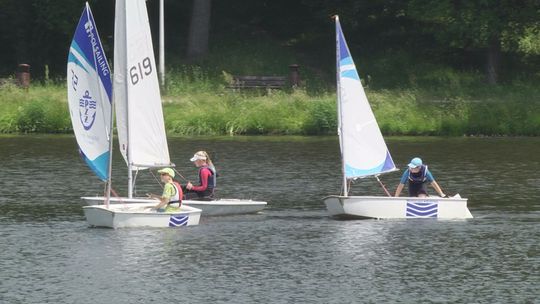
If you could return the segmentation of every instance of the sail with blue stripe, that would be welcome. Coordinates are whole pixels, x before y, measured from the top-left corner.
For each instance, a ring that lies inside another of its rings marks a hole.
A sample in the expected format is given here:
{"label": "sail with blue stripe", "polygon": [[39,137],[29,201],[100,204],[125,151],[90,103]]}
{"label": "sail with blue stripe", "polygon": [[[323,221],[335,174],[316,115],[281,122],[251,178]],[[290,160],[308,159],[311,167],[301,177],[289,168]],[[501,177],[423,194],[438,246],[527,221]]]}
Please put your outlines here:
{"label": "sail with blue stripe", "polygon": [[109,176],[108,169],[110,156],[109,145],[111,125],[111,111],[112,89],[111,72],[102,46],[94,19],[88,3],[86,3],[74,35],[69,51],[67,63],[67,80],[68,102],[73,129],[79,148],[82,157],[87,164],[101,180],[107,180]]}
{"label": "sail with blue stripe", "polygon": [[343,33],[338,17],[336,15],[336,44],[338,103],[338,113],[339,133],[344,175],[347,179],[371,176],[396,170],[396,168],[383,137],[369,103]]}

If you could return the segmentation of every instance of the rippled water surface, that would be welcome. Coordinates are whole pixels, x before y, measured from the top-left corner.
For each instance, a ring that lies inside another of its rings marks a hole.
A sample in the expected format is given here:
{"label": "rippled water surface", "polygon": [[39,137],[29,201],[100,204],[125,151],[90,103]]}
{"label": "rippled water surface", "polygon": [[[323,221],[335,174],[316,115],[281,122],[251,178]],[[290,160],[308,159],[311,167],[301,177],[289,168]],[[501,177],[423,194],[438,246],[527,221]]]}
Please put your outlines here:
{"label": "rippled water surface", "polygon": [[[457,221],[425,220],[374,220],[338,221],[327,217],[321,197],[339,192],[339,153],[336,138],[255,138],[170,139],[171,157],[187,178],[195,179],[196,171],[188,160],[195,150],[205,149],[212,153],[222,176],[218,179],[220,196],[267,200],[270,204],[263,214],[225,217],[203,217],[199,226],[182,229],[97,229],[86,226],[79,196],[100,194],[103,187],[81,161],[73,137],[42,137],[0,137],[0,303],[380,303],[540,303],[540,172],[540,139],[524,138],[482,139],[476,138],[390,138],[387,143],[398,166],[402,169],[411,157],[418,155],[423,158],[447,193],[467,196],[474,219]],[[126,169],[117,152],[115,156],[114,180],[117,191],[125,193]],[[140,172],[137,193],[159,192],[159,187],[148,172]],[[384,194],[375,181],[367,179],[353,185],[354,194]],[[395,173],[381,177],[390,189],[394,189],[401,174]]]}

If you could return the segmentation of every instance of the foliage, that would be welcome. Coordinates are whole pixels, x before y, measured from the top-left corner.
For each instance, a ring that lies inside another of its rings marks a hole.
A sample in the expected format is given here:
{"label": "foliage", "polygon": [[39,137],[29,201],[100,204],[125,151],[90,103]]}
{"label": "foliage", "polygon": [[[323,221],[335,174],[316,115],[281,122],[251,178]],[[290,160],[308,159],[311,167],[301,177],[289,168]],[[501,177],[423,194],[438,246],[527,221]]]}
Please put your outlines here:
{"label": "foliage", "polygon": [[[364,1],[351,0],[329,1],[325,0],[273,1],[232,0],[228,1],[213,1],[209,55],[196,62],[188,61],[186,57],[188,31],[192,1],[166,1],[166,49],[168,68],[178,72],[198,68],[215,80],[224,71],[230,74],[257,73],[261,75],[286,74],[288,64],[300,62],[308,93],[319,92],[333,84],[334,66],[333,24],[329,16],[340,13],[344,30],[348,38],[351,50],[363,77],[372,76],[378,89],[413,86],[434,66],[443,71],[448,70],[477,74],[486,60],[484,53],[490,39],[500,40],[504,59],[510,63],[503,67],[506,84],[520,77],[536,75],[539,63],[538,36],[540,4],[535,0],[509,1],[417,0],[395,1],[380,0]],[[43,78],[45,65],[49,66],[52,79],[65,76],[66,55],[74,29],[84,4],[84,0],[26,0],[22,1],[0,0],[0,75],[13,75],[17,63],[31,63],[33,78]],[[89,0],[106,52],[112,57],[114,26],[114,1]],[[157,47],[158,1],[146,1],[155,44]]]}
{"label": "foliage", "polygon": [[412,0],[408,2],[407,13],[411,17],[427,24],[429,30],[433,32],[437,38],[441,39],[446,45],[457,48],[486,48],[493,38],[500,40],[504,38],[509,50],[522,37],[524,29],[537,22],[539,6],[537,1],[531,0],[519,1],[519,4],[510,0],[496,1],[492,0],[482,1],[425,0]]}
{"label": "foliage", "polygon": [[64,87],[55,85],[45,86],[34,86],[27,91],[10,85],[0,87],[0,103],[2,107],[0,111],[0,133],[12,133],[16,132],[27,133],[65,133],[71,131],[71,124],[66,99],[66,91]]}
{"label": "foliage", "polygon": [[[428,90],[423,88],[382,90],[367,89],[367,96],[384,135],[445,135],[450,136],[473,135],[517,135],[540,136],[540,89],[534,85],[520,82],[506,86],[463,88]],[[248,91],[234,92],[211,81],[201,84],[199,80],[181,82],[180,87],[170,87],[163,99],[166,129],[172,135],[313,135],[336,134],[336,99],[334,93],[309,94],[302,89],[289,92],[273,91]],[[0,133],[30,132],[45,133],[72,132],[66,99],[66,89],[63,85],[33,86],[27,91],[8,85],[0,88]],[[191,79],[189,75],[171,75],[170,79]]]}

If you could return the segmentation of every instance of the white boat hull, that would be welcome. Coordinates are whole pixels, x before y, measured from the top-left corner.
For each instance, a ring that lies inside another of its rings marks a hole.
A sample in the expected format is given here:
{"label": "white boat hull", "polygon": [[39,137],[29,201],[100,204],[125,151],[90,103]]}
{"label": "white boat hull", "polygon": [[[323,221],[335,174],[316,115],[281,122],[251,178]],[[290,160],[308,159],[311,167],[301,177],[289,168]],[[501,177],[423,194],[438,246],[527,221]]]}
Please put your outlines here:
{"label": "white boat hull", "polygon": [[467,199],[458,197],[452,198],[429,197],[425,198],[411,197],[386,197],[364,196],[330,196],[323,199],[330,215],[335,217],[350,218],[400,219],[417,218],[461,219],[474,218],[467,207]]}
{"label": "white boat hull", "polygon": [[[219,199],[221,200],[206,201],[188,200],[184,200],[182,204],[184,206],[188,206],[203,210],[201,214],[211,216],[232,215],[256,213],[261,211],[266,207],[267,202],[247,200],[227,199]],[[134,198],[130,199],[124,198],[111,198],[110,203],[115,205],[125,203],[147,203],[151,202],[155,205],[158,201],[146,198]],[[104,203],[104,197],[81,197],[88,205],[100,205]]]}
{"label": "white boat hull", "polygon": [[202,210],[203,215],[213,216],[246,214],[255,213],[262,211],[266,206],[268,202],[255,201],[247,200],[225,199],[209,201],[193,201],[187,200],[183,202],[183,205],[194,207]]}
{"label": "white boat hull", "polygon": [[104,205],[96,205],[84,206],[83,210],[87,221],[90,226],[116,228],[139,227],[180,227],[198,225],[200,220],[201,210],[193,207],[183,206],[176,212],[158,212],[148,208],[156,205],[155,201],[142,203],[141,202],[135,203],[110,204],[108,208]]}

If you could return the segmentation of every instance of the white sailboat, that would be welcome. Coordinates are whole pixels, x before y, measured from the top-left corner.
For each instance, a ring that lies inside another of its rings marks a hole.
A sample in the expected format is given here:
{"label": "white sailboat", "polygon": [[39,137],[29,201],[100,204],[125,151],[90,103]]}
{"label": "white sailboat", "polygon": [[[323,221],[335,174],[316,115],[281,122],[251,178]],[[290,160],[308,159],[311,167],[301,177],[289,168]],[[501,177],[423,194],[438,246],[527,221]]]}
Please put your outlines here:
{"label": "white sailboat", "polygon": [[[133,171],[149,168],[171,166],[170,161],[165,130],[156,68],[146,7],[144,0],[116,0],[114,63],[114,102],[116,109],[116,118],[120,149],[128,167],[128,198],[111,198],[110,203],[115,204],[156,204],[155,200],[143,198],[133,198]],[[255,213],[264,209],[268,203],[260,201],[231,199],[221,199],[209,201],[184,200],[181,208],[201,209],[204,215],[225,215]],[[84,207],[86,215],[93,208],[103,208],[100,206],[94,207],[104,202],[107,198],[101,197],[83,197],[82,199],[93,207]],[[114,205],[108,209],[119,207]]]}
{"label": "white sailboat", "polygon": [[[99,198],[101,204],[82,207],[89,225],[115,228],[147,226],[154,227],[178,227],[198,224],[202,210],[184,205],[175,212],[157,212],[147,208],[158,204],[155,200],[142,200],[132,198],[133,181],[132,177],[133,171],[156,167],[171,166],[164,126],[161,102],[145,0],[117,0],[115,21],[114,84],[111,84],[110,72],[90,8],[86,5],[74,35],[68,60],[68,96],[73,127],[81,151],[89,165],[101,179],[108,181],[108,195]],[[112,115],[111,104],[115,104],[120,149],[126,161],[128,169],[128,198],[116,198],[121,204],[109,204],[110,197],[112,140]]]}
{"label": "white sailboat", "polygon": [[343,194],[324,198],[324,202],[330,215],[347,218],[375,218],[379,219],[400,218],[473,218],[467,207],[467,199],[458,196],[451,198],[429,197],[422,198],[416,197],[348,196],[348,182],[352,179],[372,177],[397,170],[384,140],[368,101],[349,50],[337,15],[336,18],[336,50],[337,72],[338,132],[341,150],[343,181]]}
{"label": "white sailboat", "polygon": [[[202,215],[209,216],[219,216],[232,215],[249,214],[261,212],[266,206],[268,202],[251,200],[231,199],[220,199],[216,200],[210,200],[206,201],[198,200],[184,200],[182,203],[183,206],[187,206],[199,209],[202,211]],[[157,204],[157,202],[146,198],[131,198],[133,199],[110,197],[110,203],[114,205],[119,204],[134,203],[139,204],[152,202],[152,206]],[[103,204],[104,200],[104,197],[95,196],[97,197],[82,197],[89,205],[96,205]]]}
{"label": "white sailboat", "polygon": [[188,206],[194,207],[202,210],[203,215],[214,216],[248,214],[261,212],[266,206],[268,202],[251,200],[231,199],[219,199],[208,201],[186,200],[182,203]]}

